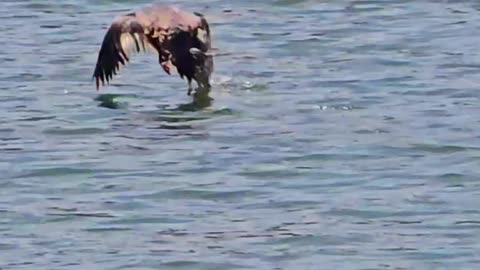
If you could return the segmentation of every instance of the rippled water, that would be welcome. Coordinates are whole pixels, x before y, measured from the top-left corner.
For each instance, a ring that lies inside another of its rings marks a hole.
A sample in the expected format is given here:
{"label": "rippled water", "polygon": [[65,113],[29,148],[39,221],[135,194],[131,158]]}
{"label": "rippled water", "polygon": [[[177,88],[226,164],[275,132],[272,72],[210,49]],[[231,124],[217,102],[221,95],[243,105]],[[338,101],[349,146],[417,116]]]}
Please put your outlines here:
{"label": "rippled water", "polygon": [[0,269],[442,269],[476,269],[480,261],[480,183],[479,102],[480,62],[480,6],[477,1],[354,1],[274,0],[266,1],[179,1],[177,5],[204,13],[212,24],[217,55],[211,104],[195,105],[186,94],[186,82],[164,75],[154,56],[140,55],[98,94],[91,77],[103,34],[115,16],[145,5],[148,1],[68,0],[64,1],[2,0],[0,4],[0,213]]}

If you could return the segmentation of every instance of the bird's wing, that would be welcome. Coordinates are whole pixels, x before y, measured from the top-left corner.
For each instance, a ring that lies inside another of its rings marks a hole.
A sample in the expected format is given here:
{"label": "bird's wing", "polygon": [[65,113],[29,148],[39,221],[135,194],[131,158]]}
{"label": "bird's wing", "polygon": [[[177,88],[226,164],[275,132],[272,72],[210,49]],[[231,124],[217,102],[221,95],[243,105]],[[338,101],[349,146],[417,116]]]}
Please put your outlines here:
{"label": "bird's wing", "polygon": [[[105,86],[105,82],[109,83],[115,74],[116,75],[121,65],[125,65],[130,59],[131,52],[152,51],[157,51],[160,55],[160,62],[165,71],[170,74],[171,58],[171,53],[163,48],[165,43],[173,37],[179,31],[186,31],[197,34],[205,43],[208,49],[210,46],[210,31],[206,20],[199,14],[188,13],[172,7],[157,5],[153,5],[145,8],[136,12],[121,16],[112,23],[104,37],[100,50],[93,76],[96,80],[97,91],[100,89],[100,83]],[[200,28],[203,32],[199,33]]]}
{"label": "bird's wing", "polygon": [[145,33],[149,31],[149,25],[139,20],[134,16],[127,15],[121,17],[112,23],[104,37],[99,53],[93,76],[96,80],[97,91],[100,87],[100,82],[104,85],[110,81],[119,70],[121,65],[126,65],[130,60],[129,55],[133,52],[147,51],[152,48],[152,46]]}

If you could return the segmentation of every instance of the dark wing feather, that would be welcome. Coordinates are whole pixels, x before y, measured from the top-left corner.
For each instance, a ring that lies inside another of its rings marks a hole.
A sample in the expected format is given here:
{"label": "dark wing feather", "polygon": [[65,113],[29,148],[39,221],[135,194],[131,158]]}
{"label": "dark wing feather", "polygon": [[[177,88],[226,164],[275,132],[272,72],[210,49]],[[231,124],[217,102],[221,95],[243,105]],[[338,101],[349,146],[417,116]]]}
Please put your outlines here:
{"label": "dark wing feather", "polygon": [[97,91],[100,86],[100,80],[103,86],[106,82],[110,82],[114,75],[116,75],[120,68],[120,65],[126,65],[130,60],[129,55],[132,51],[134,52],[147,51],[151,46],[145,34],[146,31],[148,31],[148,27],[131,15],[122,17],[111,25],[105,36],[101,46],[93,76],[96,80]]}

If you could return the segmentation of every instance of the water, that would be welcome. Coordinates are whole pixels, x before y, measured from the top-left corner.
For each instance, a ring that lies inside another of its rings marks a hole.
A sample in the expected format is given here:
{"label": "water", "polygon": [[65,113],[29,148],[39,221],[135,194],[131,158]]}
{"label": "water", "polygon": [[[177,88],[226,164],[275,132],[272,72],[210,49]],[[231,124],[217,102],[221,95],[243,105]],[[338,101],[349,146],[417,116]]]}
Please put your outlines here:
{"label": "water", "polygon": [[479,164],[480,160],[479,125],[480,37],[480,5],[475,1],[305,1],[300,0],[240,1],[179,1],[176,5],[204,13],[212,24],[215,45],[218,49],[211,104],[195,105],[186,94],[186,82],[164,74],[154,56],[140,55],[114,79],[114,83],[97,93],[91,77],[103,34],[115,16],[145,5],[148,1],[68,0],[64,1],[4,0],[0,3],[0,195],[0,269],[476,269],[480,260]]}

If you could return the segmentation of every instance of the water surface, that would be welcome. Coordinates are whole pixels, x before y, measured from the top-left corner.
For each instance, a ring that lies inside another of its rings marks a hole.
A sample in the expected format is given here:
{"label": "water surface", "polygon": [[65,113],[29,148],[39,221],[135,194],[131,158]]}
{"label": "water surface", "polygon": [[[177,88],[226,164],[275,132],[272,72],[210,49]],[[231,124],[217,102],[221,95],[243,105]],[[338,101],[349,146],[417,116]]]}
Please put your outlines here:
{"label": "water surface", "polygon": [[480,57],[479,51],[480,5],[475,1],[291,1],[176,1],[177,6],[204,13],[212,24],[215,45],[219,50],[209,106],[192,106],[184,80],[163,74],[155,56],[139,55],[110,84],[97,93],[91,78],[102,36],[115,16],[150,3],[146,1],[72,0],[61,1],[3,0],[0,5],[0,184],[0,269],[476,269],[480,261],[479,161],[480,153],[478,114]]}

